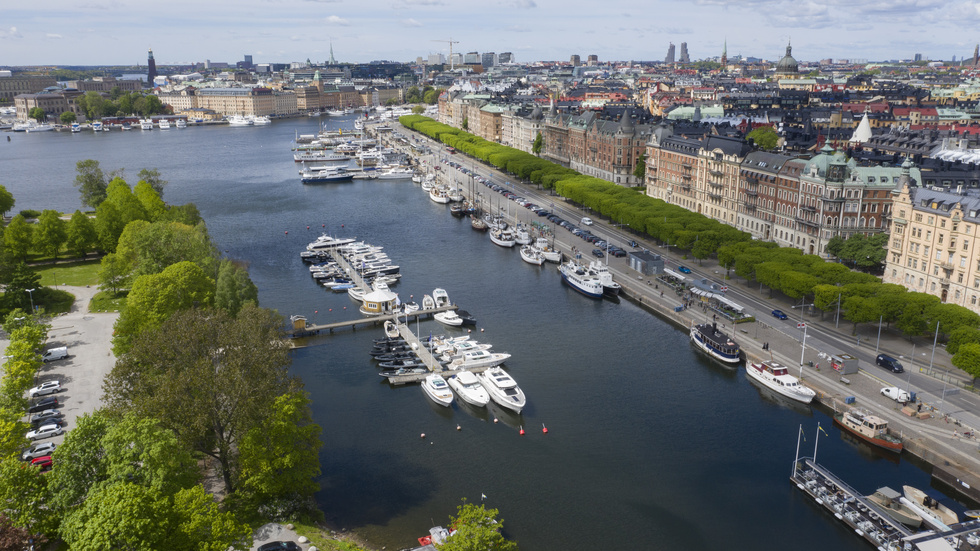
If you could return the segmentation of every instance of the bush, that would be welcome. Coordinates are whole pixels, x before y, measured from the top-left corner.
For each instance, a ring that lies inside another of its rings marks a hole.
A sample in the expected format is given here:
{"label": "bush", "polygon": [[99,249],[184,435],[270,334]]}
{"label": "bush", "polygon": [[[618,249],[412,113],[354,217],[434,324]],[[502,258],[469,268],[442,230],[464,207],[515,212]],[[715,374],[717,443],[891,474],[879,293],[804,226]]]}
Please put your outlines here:
{"label": "bush", "polygon": [[30,209],[26,209],[19,212],[24,218],[29,219],[35,219],[40,218],[41,212],[36,210]]}

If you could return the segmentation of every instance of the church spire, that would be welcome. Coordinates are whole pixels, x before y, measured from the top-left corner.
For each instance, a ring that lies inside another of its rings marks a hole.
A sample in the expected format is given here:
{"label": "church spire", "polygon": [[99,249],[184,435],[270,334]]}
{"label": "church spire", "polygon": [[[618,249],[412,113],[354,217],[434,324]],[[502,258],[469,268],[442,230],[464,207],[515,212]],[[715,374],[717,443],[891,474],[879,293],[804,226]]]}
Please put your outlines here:
{"label": "church spire", "polygon": [[724,41],[723,52],[721,58],[721,68],[720,68],[722,72],[726,71],[727,63],[727,36]]}
{"label": "church spire", "polygon": [[336,65],[337,63],[334,57],[334,55],[332,45],[332,40],[330,43],[330,51],[329,64],[332,65]]}

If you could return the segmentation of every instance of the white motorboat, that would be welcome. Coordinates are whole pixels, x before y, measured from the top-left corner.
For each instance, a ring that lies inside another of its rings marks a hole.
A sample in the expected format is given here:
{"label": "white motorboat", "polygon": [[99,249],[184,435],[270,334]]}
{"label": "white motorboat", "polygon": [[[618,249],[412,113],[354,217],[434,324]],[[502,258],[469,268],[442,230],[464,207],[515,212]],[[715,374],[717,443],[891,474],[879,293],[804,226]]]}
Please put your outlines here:
{"label": "white motorboat", "polygon": [[236,114],[227,118],[229,126],[235,126],[240,127],[253,125],[253,121],[250,119],[240,114]]}
{"label": "white motorboat", "polygon": [[421,183],[421,188],[427,193],[431,191],[436,185],[435,176],[429,173]]}
{"label": "white motorboat", "polygon": [[432,201],[441,204],[447,204],[450,202],[449,195],[440,187],[433,187],[429,192],[429,196]]}
{"label": "white motorboat", "polygon": [[424,310],[431,310],[435,308],[435,302],[432,296],[428,295],[424,295],[421,307]]}
{"label": "white motorboat", "polygon": [[479,380],[488,393],[491,399],[498,404],[519,414],[526,405],[526,398],[523,392],[512,377],[501,368],[495,367],[485,371],[477,376]]}
{"label": "white motorboat", "polygon": [[441,312],[434,314],[433,317],[436,321],[448,326],[463,326],[463,319],[458,316],[454,310],[448,310],[450,311]]}
{"label": "white motorboat", "polygon": [[471,372],[467,371],[463,371],[449,377],[447,382],[451,388],[461,400],[478,407],[486,406],[490,399],[489,393],[482,385],[477,377]]}
{"label": "white motorboat", "polygon": [[543,254],[536,248],[530,245],[521,246],[520,253],[521,257],[525,262],[536,265],[541,266],[545,261]]}
{"label": "white motorboat", "polygon": [[444,378],[438,374],[431,374],[425,378],[421,384],[422,389],[427,396],[437,404],[446,407],[450,407],[453,401],[454,397],[453,393],[451,389]]}
{"label": "white motorboat", "polygon": [[27,128],[26,130],[28,133],[54,131],[54,126],[49,124],[43,123],[39,123],[41,124],[36,124]]}
{"label": "white motorboat", "polygon": [[490,230],[489,234],[490,236],[490,240],[496,245],[509,248],[515,246],[516,241],[514,236],[510,229],[503,229],[495,228]]}
{"label": "white motorboat", "polygon": [[808,405],[815,396],[815,391],[801,384],[797,378],[789,374],[788,368],[772,360],[759,363],[752,363],[747,366],[746,373],[750,377],[779,394]]}
{"label": "white motorboat", "polygon": [[345,162],[350,159],[344,155],[330,152],[331,151],[320,149],[315,149],[311,150],[299,151],[294,154],[294,162]]}
{"label": "white motorboat", "polygon": [[355,286],[347,290],[349,297],[353,300],[357,302],[361,302],[364,296],[368,291],[364,289]]}
{"label": "white motorboat", "polygon": [[73,122],[70,127],[70,132],[75,133],[81,132],[81,127],[80,123],[76,122]]}
{"label": "white motorboat", "polygon": [[178,129],[182,129],[187,127],[187,121],[184,119],[177,119],[175,122],[175,127]]}
{"label": "white motorboat", "polygon": [[413,173],[412,169],[405,167],[391,167],[378,171],[376,175],[377,179],[407,179],[412,177]]}
{"label": "white motorboat", "polygon": [[307,245],[307,251],[325,251],[347,245],[355,242],[357,238],[337,238],[323,234],[313,242],[312,242]]}
{"label": "white motorboat", "polygon": [[543,237],[539,237],[534,244],[534,248],[540,251],[545,260],[551,262],[560,264],[563,259],[562,251],[557,250],[549,244],[547,239]]}
{"label": "white motorboat", "polygon": [[439,288],[435,288],[432,293],[432,297],[434,301],[434,307],[438,308],[450,306],[452,304],[445,289]]}
{"label": "white motorboat", "polygon": [[415,313],[420,309],[420,305],[416,302],[412,301],[412,302],[403,303],[403,311],[406,315]]}
{"label": "white motorboat", "polygon": [[598,278],[603,287],[603,294],[607,296],[618,296],[621,290],[620,284],[615,282],[606,264],[598,260],[593,260],[589,266],[589,273]]}
{"label": "white motorboat", "polygon": [[313,167],[300,171],[301,180],[303,184],[316,183],[324,183],[352,181],[354,174],[344,167],[338,166],[319,166]]}
{"label": "white motorboat", "polygon": [[452,361],[449,368],[455,370],[487,367],[497,367],[512,356],[506,353],[492,353],[486,350],[478,350],[464,353],[462,357]]}
{"label": "white motorboat", "polygon": [[524,224],[519,224],[512,229],[514,236],[516,244],[521,245],[528,245],[533,241],[527,228]]}
{"label": "white motorboat", "polygon": [[603,295],[603,287],[598,277],[591,274],[582,266],[572,261],[561,263],[559,270],[562,280],[576,291],[591,298],[601,298]]}
{"label": "white motorboat", "polygon": [[391,320],[386,320],[384,324],[384,329],[386,336],[391,339],[398,338],[400,335],[397,325]]}
{"label": "white motorboat", "polygon": [[141,119],[140,122],[140,126],[141,130],[152,130],[153,128],[153,121],[150,119]]}
{"label": "white motorboat", "polygon": [[251,116],[252,124],[257,125],[271,125],[271,119],[267,116]]}
{"label": "white motorboat", "polygon": [[461,358],[468,352],[473,352],[483,350],[491,350],[492,344],[486,344],[475,341],[461,341],[459,342],[453,342],[442,345],[436,348],[432,353],[438,356],[442,361],[450,362],[456,359]]}
{"label": "white motorboat", "polygon": [[926,514],[934,520],[939,522],[948,527],[957,524],[959,521],[958,515],[948,507],[940,503],[935,499],[929,496],[924,492],[914,487],[904,484],[903,489],[904,498],[913,503]]}
{"label": "white motorboat", "polygon": [[167,119],[160,119],[158,123],[159,129],[163,130],[170,129],[171,127],[170,121]]}
{"label": "white motorboat", "polygon": [[[100,121],[93,121],[91,127],[94,132],[100,132],[104,130],[104,126],[102,122]],[[109,127],[105,127],[106,130]]]}

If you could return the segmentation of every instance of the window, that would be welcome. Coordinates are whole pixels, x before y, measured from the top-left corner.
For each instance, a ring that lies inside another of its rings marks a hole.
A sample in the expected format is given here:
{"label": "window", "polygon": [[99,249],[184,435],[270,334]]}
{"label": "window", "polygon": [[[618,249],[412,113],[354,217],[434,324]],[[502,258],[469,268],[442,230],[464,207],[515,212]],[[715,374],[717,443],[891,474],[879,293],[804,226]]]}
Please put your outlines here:
{"label": "window", "polygon": [[941,244],[942,244],[944,239],[944,235],[943,234],[939,234],[938,237],[938,243]]}
{"label": "window", "polygon": [[924,247],[924,254],[927,258],[928,257],[930,252],[930,248],[931,247],[928,246]]}
{"label": "window", "polygon": [[957,283],[962,284],[963,282],[964,276],[963,272],[958,274]]}
{"label": "window", "polygon": [[965,256],[961,256],[960,259],[960,266],[961,268],[965,268],[966,266],[966,258]]}
{"label": "window", "polygon": [[943,219],[940,222],[940,226],[941,228],[945,228],[946,226],[946,221],[947,220]]}
{"label": "window", "polygon": [[964,240],[963,245],[963,249],[964,251],[968,251],[969,249],[969,240]]}
{"label": "window", "polygon": [[932,282],[930,287],[930,291],[933,292],[935,292],[936,288],[936,286],[935,282]]}

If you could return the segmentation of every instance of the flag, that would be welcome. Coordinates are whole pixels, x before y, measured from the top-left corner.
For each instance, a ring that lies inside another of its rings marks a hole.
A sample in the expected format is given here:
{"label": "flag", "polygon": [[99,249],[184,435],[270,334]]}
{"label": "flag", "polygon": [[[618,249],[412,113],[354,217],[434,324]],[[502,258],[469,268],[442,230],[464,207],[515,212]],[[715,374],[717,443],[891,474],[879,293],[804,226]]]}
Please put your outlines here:
{"label": "flag", "polygon": [[481,493],[481,501],[485,500],[486,498],[487,500],[487,496],[485,494]]}
{"label": "flag", "polygon": [[829,436],[829,435],[822,427],[818,422],[818,429],[819,431],[824,433],[825,435]]}
{"label": "flag", "polygon": [[805,437],[805,433],[802,428],[802,426],[801,424],[799,431],[800,429],[800,434],[802,437],[804,442],[806,441]]}

